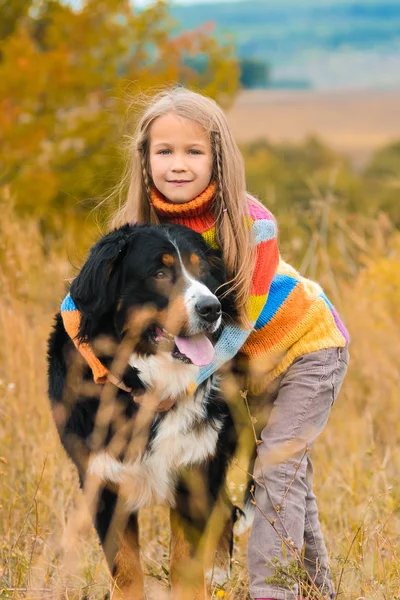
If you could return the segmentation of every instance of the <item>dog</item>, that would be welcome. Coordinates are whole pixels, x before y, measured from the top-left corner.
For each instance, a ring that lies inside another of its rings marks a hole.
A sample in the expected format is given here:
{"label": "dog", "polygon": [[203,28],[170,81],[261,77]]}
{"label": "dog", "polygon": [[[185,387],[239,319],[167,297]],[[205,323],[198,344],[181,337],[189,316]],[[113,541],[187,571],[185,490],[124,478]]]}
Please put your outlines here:
{"label": "dog", "polygon": [[[92,373],[64,329],[61,315],[57,313],[48,344],[48,385],[52,411],[62,444],[77,468],[82,489],[93,489],[93,481],[98,483],[89,499],[95,525],[115,584],[114,599],[143,600],[143,582],[138,537],[138,510],[153,504],[164,504],[170,507],[171,533],[170,574],[173,598],[206,598],[203,573],[209,570],[223,578],[229,570],[233,539],[233,526],[238,514],[226,490],[226,473],[237,446],[238,436],[230,408],[220,392],[218,375],[214,374],[195,389],[193,385],[200,367],[210,363],[225,318],[237,319],[233,293],[226,293],[226,274],[219,253],[208,246],[200,234],[180,225],[126,225],[101,238],[90,251],[88,259],[71,285],[70,293],[81,314],[79,341],[90,343],[100,360],[110,371],[110,381],[104,385],[94,385]],[[158,399],[177,398],[175,405],[166,412],[155,412],[134,400],[154,389]]]}

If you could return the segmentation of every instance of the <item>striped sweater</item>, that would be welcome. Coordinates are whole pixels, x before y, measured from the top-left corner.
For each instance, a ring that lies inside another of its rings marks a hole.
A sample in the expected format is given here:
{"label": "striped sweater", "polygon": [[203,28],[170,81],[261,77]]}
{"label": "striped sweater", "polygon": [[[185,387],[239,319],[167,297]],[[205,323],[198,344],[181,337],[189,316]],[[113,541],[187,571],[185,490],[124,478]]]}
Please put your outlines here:
{"label": "striped sweater", "polygon": [[[240,352],[248,364],[249,374],[248,386],[252,393],[261,393],[267,384],[281,374],[295,359],[303,354],[330,347],[344,347],[348,342],[348,335],[334,308],[318,284],[303,277],[279,257],[276,223],[271,214],[257,203],[250,201],[248,209],[247,225],[252,231],[256,246],[256,261],[252,282],[251,292],[247,305],[247,312],[252,328],[244,329],[237,325],[225,325],[215,348],[215,358],[211,364],[200,369],[197,384],[202,382],[220,367]],[[218,249],[212,206],[216,187],[212,184],[196,198],[184,204],[173,204],[168,202],[155,189],[152,195],[152,205],[163,222],[185,225],[200,233],[209,245]],[[73,340],[77,337],[80,317],[71,297],[67,296],[61,307],[65,328]],[[75,341],[76,345],[91,367],[96,382],[104,382],[108,370],[97,360],[88,344],[79,344]]]}

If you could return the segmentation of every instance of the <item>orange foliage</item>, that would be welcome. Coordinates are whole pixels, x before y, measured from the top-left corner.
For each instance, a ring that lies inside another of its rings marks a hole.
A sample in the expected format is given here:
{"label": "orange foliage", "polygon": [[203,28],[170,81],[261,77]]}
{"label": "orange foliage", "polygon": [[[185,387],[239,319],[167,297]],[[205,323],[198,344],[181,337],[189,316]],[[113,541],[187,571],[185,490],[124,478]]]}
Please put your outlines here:
{"label": "orange foliage", "polygon": [[[141,11],[135,10],[129,0],[86,0],[79,10],[57,0],[41,2],[39,6],[32,0],[29,13],[25,1],[19,15],[13,14],[13,21],[2,25],[0,45],[0,187],[5,185],[21,215],[40,215],[47,230],[54,230],[62,224],[88,213],[94,197],[101,197],[114,186],[120,174],[120,157],[117,148],[122,138],[122,126],[127,96],[148,93],[165,85],[180,83],[199,90],[224,103],[231,100],[238,86],[238,66],[231,46],[219,44],[212,36],[209,25],[174,37],[173,26],[166,3],[159,1]],[[204,71],[196,70],[188,58],[206,55],[209,67]]]}

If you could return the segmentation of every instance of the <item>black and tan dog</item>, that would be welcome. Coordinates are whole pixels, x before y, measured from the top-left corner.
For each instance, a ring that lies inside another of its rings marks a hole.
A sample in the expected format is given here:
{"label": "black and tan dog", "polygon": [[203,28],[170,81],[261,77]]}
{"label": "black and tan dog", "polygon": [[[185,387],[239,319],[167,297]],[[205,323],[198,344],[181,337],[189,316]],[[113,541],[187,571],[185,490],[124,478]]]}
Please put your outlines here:
{"label": "black and tan dog", "polygon": [[[94,521],[115,583],[115,598],[143,599],[143,576],[140,565],[137,515],[141,507],[162,503],[171,507],[171,580],[174,598],[206,598],[202,573],[212,568],[215,573],[228,568],[232,544],[232,531],[235,511],[225,491],[226,470],[236,446],[236,433],[229,408],[219,392],[218,376],[213,375],[193,391],[199,367],[211,362],[224,314],[231,320],[235,318],[232,297],[219,298],[219,288],[226,280],[222,262],[197,233],[182,226],[135,226],[123,226],[105,236],[93,247],[85,264],[71,286],[70,294],[81,314],[80,340],[89,343],[112,374],[114,383],[94,385],[92,374],[64,329],[61,316],[57,315],[48,350],[49,395],[60,438],[68,454],[77,466],[82,487],[89,492]],[[133,397],[154,389],[159,399],[173,397],[179,399],[170,410],[160,413],[138,404]]]}

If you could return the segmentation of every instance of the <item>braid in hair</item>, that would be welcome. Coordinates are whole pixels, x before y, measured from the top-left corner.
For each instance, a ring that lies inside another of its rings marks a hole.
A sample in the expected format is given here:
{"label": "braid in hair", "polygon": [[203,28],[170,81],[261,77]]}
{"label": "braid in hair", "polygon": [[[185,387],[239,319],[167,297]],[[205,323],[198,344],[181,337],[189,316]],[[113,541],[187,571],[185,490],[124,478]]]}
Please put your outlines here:
{"label": "braid in hair", "polygon": [[144,192],[145,192],[148,205],[148,224],[159,224],[160,222],[152,205],[151,204],[151,180],[149,174],[147,165],[147,161],[144,148],[140,149],[140,159],[142,175],[142,179],[144,186]]}
{"label": "braid in hair", "polygon": [[[230,237],[232,223],[232,219],[228,209],[227,208],[224,193],[223,184],[222,161],[222,157],[220,139],[218,131],[213,133],[213,141],[215,153],[215,164],[217,188],[217,197],[219,201],[216,208],[216,221],[218,242],[221,249],[224,249],[224,240],[227,241]],[[227,261],[225,256],[225,264],[229,277],[234,277],[235,265],[231,261]]]}
{"label": "braid in hair", "polygon": [[218,197],[220,201],[220,205],[219,205],[222,210],[225,208],[225,203],[223,191],[222,181],[222,162],[220,142],[219,136],[216,132],[214,135],[214,143],[216,162],[216,177],[218,186],[217,193]]}

